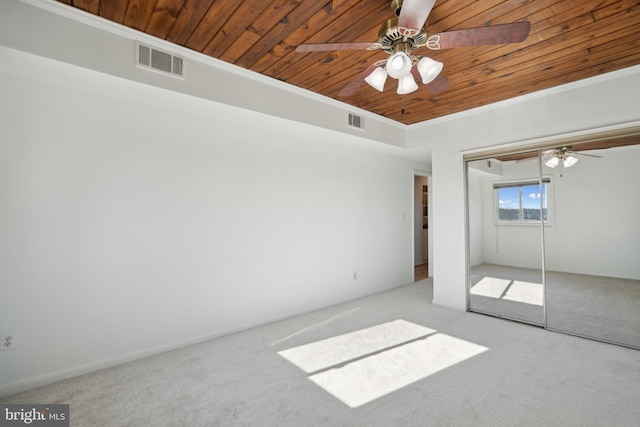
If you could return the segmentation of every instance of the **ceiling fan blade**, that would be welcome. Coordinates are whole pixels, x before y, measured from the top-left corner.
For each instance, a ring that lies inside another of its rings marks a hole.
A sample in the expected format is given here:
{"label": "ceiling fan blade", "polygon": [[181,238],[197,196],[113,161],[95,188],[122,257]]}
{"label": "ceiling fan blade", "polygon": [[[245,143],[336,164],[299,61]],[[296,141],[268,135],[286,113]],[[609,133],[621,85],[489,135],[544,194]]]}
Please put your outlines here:
{"label": "ceiling fan blade", "polygon": [[398,22],[398,31],[405,36],[414,36],[420,33],[434,5],[436,0],[403,0]]}
{"label": "ceiling fan blade", "polygon": [[585,156],[597,158],[603,158],[603,156],[590,154],[580,152],[576,152],[572,151],[568,153],[571,154],[573,154]]}
{"label": "ceiling fan blade", "polygon": [[374,49],[377,47],[372,43],[362,42],[360,43],[328,43],[308,44],[304,44],[300,45],[296,48],[296,52],[314,52],[329,51],[352,50],[366,50],[370,48]]}
{"label": "ceiling fan blade", "polygon": [[432,81],[426,85],[427,88],[432,95],[437,95],[449,89],[450,85],[445,76],[439,75]]}
{"label": "ceiling fan blade", "polygon": [[[472,46],[499,44],[518,43],[524,41],[528,36],[530,29],[530,23],[528,21],[515,23],[491,26],[445,32],[430,36],[427,46],[433,49],[445,49]],[[432,47],[433,43],[436,46]]]}
{"label": "ceiling fan blade", "polygon": [[[437,95],[449,89],[450,88],[449,83],[447,78],[439,74],[435,79],[425,85],[431,95]],[[411,69],[411,72],[416,82],[422,82],[422,78],[416,66]]]}
{"label": "ceiling fan blade", "polygon": [[360,88],[365,82],[364,78],[371,74],[377,66],[374,64],[364,70],[337,94],[338,97],[344,97],[352,95],[360,89]]}

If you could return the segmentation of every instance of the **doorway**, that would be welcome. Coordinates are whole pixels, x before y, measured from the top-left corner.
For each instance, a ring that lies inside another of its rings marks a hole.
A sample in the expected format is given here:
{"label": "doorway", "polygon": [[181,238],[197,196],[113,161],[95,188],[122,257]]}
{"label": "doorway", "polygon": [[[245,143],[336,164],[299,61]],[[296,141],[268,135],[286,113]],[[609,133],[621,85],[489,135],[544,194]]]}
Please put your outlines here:
{"label": "doorway", "polygon": [[416,172],[414,175],[414,269],[414,281],[422,280],[432,276],[429,268],[430,262],[430,249],[431,243],[429,237],[429,225],[430,199],[429,190],[431,182],[429,174]]}

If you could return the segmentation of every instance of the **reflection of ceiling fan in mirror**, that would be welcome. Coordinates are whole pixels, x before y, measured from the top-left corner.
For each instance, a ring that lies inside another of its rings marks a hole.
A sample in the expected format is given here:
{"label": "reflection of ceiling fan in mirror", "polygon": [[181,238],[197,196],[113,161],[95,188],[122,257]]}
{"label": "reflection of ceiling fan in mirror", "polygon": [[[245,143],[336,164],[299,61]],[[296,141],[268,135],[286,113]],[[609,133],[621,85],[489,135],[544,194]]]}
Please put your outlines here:
{"label": "reflection of ceiling fan in mirror", "polygon": [[578,158],[573,155],[588,156],[598,158],[602,158],[602,156],[573,151],[570,146],[544,151],[542,153],[542,161],[545,166],[552,168],[561,165],[567,168],[573,166],[578,162]]}
{"label": "reflection of ceiling fan in mirror", "polygon": [[518,43],[526,39],[530,30],[530,22],[522,22],[451,31],[433,34],[427,34],[426,21],[436,0],[392,0],[391,5],[397,16],[382,24],[379,30],[378,42],[303,44],[297,47],[296,52],[316,52],[344,50],[381,50],[390,56],[386,59],[380,60],[370,66],[338,93],[338,97],[353,95],[365,82],[379,91],[383,91],[387,75],[398,80],[397,93],[401,95],[411,93],[419,88],[414,78],[418,76],[434,95],[448,89],[448,81],[439,75],[443,67],[442,63],[428,57],[413,54],[414,50],[424,47],[434,50],[471,46]]}

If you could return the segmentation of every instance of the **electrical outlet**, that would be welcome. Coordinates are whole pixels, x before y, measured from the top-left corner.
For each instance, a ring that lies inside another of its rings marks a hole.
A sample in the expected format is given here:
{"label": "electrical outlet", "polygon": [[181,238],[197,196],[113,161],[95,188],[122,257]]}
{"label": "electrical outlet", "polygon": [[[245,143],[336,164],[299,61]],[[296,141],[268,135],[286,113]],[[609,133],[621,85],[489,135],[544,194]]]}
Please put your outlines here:
{"label": "electrical outlet", "polygon": [[11,334],[2,335],[0,338],[0,350],[10,350],[15,348],[16,342],[16,338],[14,333],[9,333]]}

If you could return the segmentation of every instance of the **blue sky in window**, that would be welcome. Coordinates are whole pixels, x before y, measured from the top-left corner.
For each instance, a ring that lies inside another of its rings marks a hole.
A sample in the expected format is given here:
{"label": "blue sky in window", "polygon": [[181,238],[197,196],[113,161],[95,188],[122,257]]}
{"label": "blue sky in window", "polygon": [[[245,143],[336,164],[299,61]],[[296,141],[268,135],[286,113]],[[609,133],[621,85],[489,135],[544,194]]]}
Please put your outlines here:
{"label": "blue sky in window", "polygon": [[501,188],[498,190],[499,202],[499,207],[505,209],[519,209],[519,187],[508,187],[506,188]]}
{"label": "blue sky in window", "polygon": [[[520,195],[519,191],[519,187],[508,187],[499,189],[498,195],[499,199],[499,207],[505,209],[519,209],[519,199]],[[527,208],[540,209],[540,193],[538,185],[522,186],[523,204],[523,208]],[[546,200],[543,200],[543,206],[546,207]]]}
{"label": "blue sky in window", "polygon": [[540,188],[537,184],[533,186],[527,186],[523,187],[523,208],[527,208],[540,209]]}

